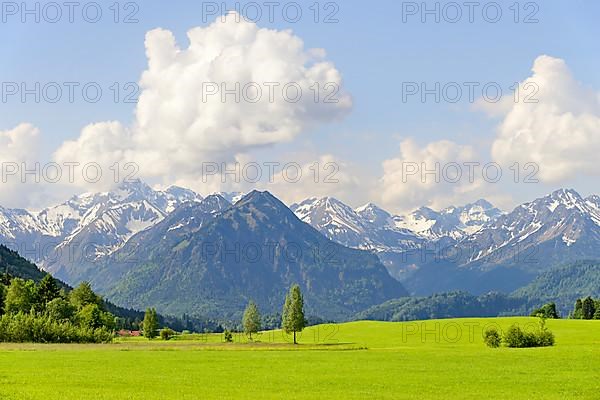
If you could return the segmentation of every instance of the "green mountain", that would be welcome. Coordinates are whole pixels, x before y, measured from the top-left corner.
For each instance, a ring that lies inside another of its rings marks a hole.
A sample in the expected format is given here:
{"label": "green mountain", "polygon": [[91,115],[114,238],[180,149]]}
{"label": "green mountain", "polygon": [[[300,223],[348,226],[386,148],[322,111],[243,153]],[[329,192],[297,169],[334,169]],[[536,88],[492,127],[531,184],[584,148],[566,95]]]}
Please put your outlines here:
{"label": "green mountain", "polygon": [[506,315],[529,315],[531,311],[547,303],[554,302],[562,318],[567,317],[577,299],[589,296],[600,297],[600,261],[581,261],[549,270],[539,275],[530,283],[509,294],[494,292],[478,296],[462,291],[438,294],[425,297],[408,297],[393,299],[372,307],[355,315],[355,319],[395,321],[404,321],[438,318],[477,317],[492,317]]}
{"label": "green mountain", "polygon": [[372,307],[356,315],[355,319],[362,320],[406,321],[432,319],[470,317],[495,317],[501,315],[515,315],[527,313],[525,300],[500,293],[490,293],[479,296],[475,296],[466,292],[457,292],[443,293],[425,297],[409,297],[391,300]]}
{"label": "green mountain", "polygon": [[0,273],[7,273],[12,276],[35,281],[38,282],[42,280],[46,274],[45,272],[41,270],[34,264],[21,257],[18,253],[10,249],[3,245],[0,245]]}
{"label": "green mountain", "polygon": [[549,302],[555,302],[563,316],[567,316],[577,299],[589,296],[596,297],[600,297],[600,261],[580,261],[575,263],[559,267],[540,274],[533,282],[513,292],[513,296],[528,298],[532,304],[536,303],[540,305]]}
{"label": "green mountain", "polygon": [[[0,244],[0,273],[5,273],[11,276],[28,280],[32,280],[37,283],[43,279],[48,274],[29,261],[22,257],[16,252]],[[105,300],[105,306],[108,311],[120,317],[128,318],[132,320],[139,319],[143,319],[143,313],[132,309],[127,309],[119,307]],[[68,292],[72,290],[70,286],[60,280],[56,279],[59,286]]]}

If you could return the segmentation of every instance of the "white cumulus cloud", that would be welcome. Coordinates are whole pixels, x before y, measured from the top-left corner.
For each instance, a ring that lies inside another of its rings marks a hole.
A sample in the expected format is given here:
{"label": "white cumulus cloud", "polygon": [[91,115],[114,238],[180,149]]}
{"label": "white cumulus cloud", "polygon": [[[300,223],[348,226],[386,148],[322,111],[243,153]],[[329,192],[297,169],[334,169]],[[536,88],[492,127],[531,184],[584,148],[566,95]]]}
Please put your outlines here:
{"label": "white cumulus cloud", "polygon": [[38,145],[39,129],[28,123],[23,123],[10,130],[0,131],[0,162],[5,163],[20,163],[28,161],[35,160],[38,150]]}
{"label": "white cumulus cloud", "polygon": [[495,160],[505,165],[516,163],[536,163],[539,168],[539,176],[542,181],[552,183],[559,183],[582,174],[599,175],[598,158],[600,151],[600,93],[586,87],[576,80],[564,60],[544,55],[535,60],[532,70],[533,74],[519,85],[523,88],[526,84],[538,90],[527,103],[522,97],[511,106],[500,125],[498,133],[492,147],[492,155]]}
{"label": "white cumulus cloud", "polygon": [[352,108],[352,99],[343,89],[341,74],[332,63],[324,59],[324,50],[305,49],[303,41],[288,30],[282,31],[260,28],[255,24],[229,14],[224,23],[220,18],[209,26],[193,28],[188,33],[189,44],[185,49],[178,45],[172,32],[158,28],[147,33],[145,42],[148,65],[140,80],[141,91],[133,123],[127,126],[118,122],[103,122],[86,126],[77,140],[67,142],[54,154],[57,161],[98,162],[106,168],[116,163],[134,162],[139,166],[139,176],[146,179],[158,177],[173,180],[184,174],[201,173],[202,162],[230,162],[256,148],[289,142],[311,127],[343,117]]}
{"label": "white cumulus cloud", "polygon": [[[302,157],[298,156],[294,157],[295,161],[286,163],[274,174],[272,182],[260,185],[261,189],[268,190],[288,204],[302,201],[309,197],[324,197],[329,196],[351,201],[356,204],[361,204],[368,201],[368,191],[365,186],[369,180],[356,165],[328,153],[317,157],[312,161],[309,156]],[[297,161],[301,158],[305,159],[301,162]]]}
{"label": "white cumulus cloud", "polygon": [[40,133],[38,128],[28,123],[22,123],[12,129],[0,131],[0,206],[19,206],[36,204],[40,195],[36,189],[35,181],[40,179],[41,172],[43,165],[38,161],[39,149],[39,139]]}

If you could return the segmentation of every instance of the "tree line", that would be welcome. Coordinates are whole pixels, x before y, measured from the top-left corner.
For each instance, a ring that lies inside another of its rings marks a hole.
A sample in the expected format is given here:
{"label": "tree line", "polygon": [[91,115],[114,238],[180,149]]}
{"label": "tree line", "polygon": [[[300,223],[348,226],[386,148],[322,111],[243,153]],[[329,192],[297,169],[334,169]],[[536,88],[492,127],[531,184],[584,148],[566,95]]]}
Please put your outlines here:
{"label": "tree line", "polygon": [[[145,337],[152,339],[160,335],[162,339],[169,340],[177,333],[168,327],[159,330],[159,323],[164,322],[153,308],[146,309],[143,321],[130,321],[109,312],[103,299],[93,291],[90,282],[83,282],[75,288],[69,291],[60,285],[49,273],[37,283],[33,280],[14,277],[6,273],[0,275],[0,342],[82,343],[102,343],[112,341],[116,330],[133,326],[142,328]],[[297,344],[296,334],[304,329],[308,323],[305,317],[303,296],[298,285],[293,285],[286,296],[281,316],[281,327],[287,334],[293,334],[295,344]],[[258,333],[263,327],[261,315],[257,305],[251,300],[244,313],[242,321],[243,330],[252,341],[252,335]],[[225,338],[232,334],[225,330]],[[267,325],[274,324],[269,318]]]}
{"label": "tree line", "polygon": [[[569,312],[568,318],[571,319],[600,320],[600,299],[593,299],[592,297],[588,296],[589,297],[577,299],[573,311]],[[537,316],[552,319],[558,319],[560,316],[557,310],[556,304],[554,302],[545,304],[541,307],[534,309],[530,316]]]}
{"label": "tree line", "polygon": [[115,316],[106,310],[103,299],[92,291],[91,284],[84,282],[69,292],[59,286],[56,280],[48,274],[37,284],[32,280],[13,277],[3,273],[0,277],[0,342],[82,343],[97,343],[110,342],[113,337],[113,332],[116,327],[117,320]]}
{"label": "tree line", "polygon": [[574,309],[570,315],[570,318],[576,319],[580,319],[591,320],[591,319],[600,320],[600,299],[594,299],[589,296],[583,299],[578,299],[575,304]]}

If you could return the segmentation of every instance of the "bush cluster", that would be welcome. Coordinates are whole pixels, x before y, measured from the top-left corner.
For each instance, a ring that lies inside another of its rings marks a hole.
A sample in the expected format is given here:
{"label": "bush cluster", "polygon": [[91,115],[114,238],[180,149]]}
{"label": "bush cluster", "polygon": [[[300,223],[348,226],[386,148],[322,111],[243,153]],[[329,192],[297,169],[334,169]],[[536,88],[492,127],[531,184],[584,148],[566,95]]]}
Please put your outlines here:
{"label": "bush cluster", "polygon": [[69,321],[64,321],[60,322],[47,315],[37,315],[34,313],[27,314],[20,312],[16,314],[7,314],[0,317],[0,342],[25,343],[33,342],[36,343],[106,343],[112,341],[113,333],[105,327],[93,328],[76,325]]}
{"label": "bush cluster", "polygon": [[518,348],[541,347],[553,346],[555,342],[554,334],[545,327],[545,318],[540,318],[540,326],[538,330],[533,332],[523,330],[522,328],[515,324],[511,325],[503,335],[495,328],[489,328],[484,333],[484,342],[488,347],[499,348],[502,342],[509,348]]}
{"label": "bush cluster", "polygon": [[175,336],[176,334],[177,333],[173,330],[169,328],[165,328],[160,331],[160,336],[162,340],[169,340]]}
{"label": "bush cluster", "polygon": [[507,347],[514,348],[540,347],[553,346],[555,341],[553,333],[548,330],[540,330],[536,332],[526,332],[516,325],[512,325],[507,331],[503,339]]}

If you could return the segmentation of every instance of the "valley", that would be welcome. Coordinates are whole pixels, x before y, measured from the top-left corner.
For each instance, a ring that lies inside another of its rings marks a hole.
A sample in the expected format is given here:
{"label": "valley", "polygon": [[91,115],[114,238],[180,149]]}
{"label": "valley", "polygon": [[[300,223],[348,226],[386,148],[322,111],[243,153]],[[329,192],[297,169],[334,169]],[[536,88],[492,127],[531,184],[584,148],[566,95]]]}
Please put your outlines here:
{"label": "valley", "polygon": [[[535,319],[519,318],[437,320],[398,323],[368,322],[314,326],[303,332],[299,345],[293,346],[281,331],[265,332],[251,345],[236,336],[234,343],[222,343],[222,335],[191,336],[165,342],[135,338],[119,340],[110,345],[60,345],[0,344],[0,398],[37,400],[51,398],[70,400],[88,398],[117,400],[138,397],[160,399],[174,395],[181,399],[196,399],[200,393],[206,399],[243,397],[311,399],[325,394],[333,398],[432,399],[444,398],[479,399],[484,392],[489,397],[537,399],[541,400],[570,398],[595,399],[600,388],[594,372],[600,368],[600,330],[596,321],[556,320],[547,322],[558,338],[556,346],[542,349],[489,349],[482,343],[481,332],[486,326],[495,325],[505,329],[512,324],[536,324]],[[102,379],[101,389],[90,383]]]}

